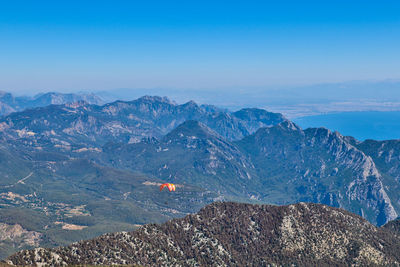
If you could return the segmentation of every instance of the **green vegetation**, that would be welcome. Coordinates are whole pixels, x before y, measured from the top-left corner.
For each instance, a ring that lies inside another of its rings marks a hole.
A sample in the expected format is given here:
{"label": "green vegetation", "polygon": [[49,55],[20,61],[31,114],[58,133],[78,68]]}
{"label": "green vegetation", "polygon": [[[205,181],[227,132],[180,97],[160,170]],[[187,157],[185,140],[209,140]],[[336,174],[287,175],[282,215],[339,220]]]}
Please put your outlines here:
{"label": "green vegetation", "polygon": [[84,263],[109,265],[125,263],[130,264],[139,263],[149,266],[222,266],[226,265],[241,266],[265,266],[270,265],[295,266],[396,266],[400,259],[400,239],[384,228],[377,228],[361,217],[344,210],[313,203],[301,203],[288,206],[256,205],[228,202],[221,202],[211,204],[201,209],[198,213],[169,221],[163,224],[149,224],[133,232],[106,234],[94,239],[75,243],[66,247],[17,253],[9,258],[15,264],[33,264],[43,262],[56,265],[61,263],[78,264]]}
{"label": "green vegetation", "polygon": [[[55,155],[54,162],[47,152],[43,160],[40,160],[44,152],[25,152],[16,157],[22,167],[32,164],[33,173],[21,183],[13,183],[21,179],[17,177],[0,188],[0,223],[5,223],[9,225],[19,224],[24,230],[37,232],[41,234],[40,245],[46,247],[50,247],[69,244],[84,239],[89,239],[107,232],[126,231],[131,231],[143,224],[151,222],[163,222],[173,217],[183,216],[187,213],[196,211],[205,203],[209,203],[217,195],[210,193],[206,193],[200,188],[189,186],[171,195],[166,192],[160,193],[157,184],[163,180],[149,177],[145,175],[98,165],[86,159],[68,159]],[[26,246],[21,247],[7,241],[0,242],[2,258]],[[26,178],[26,170],[21,175]],[[24,156],[30,160],[21,160]],[[13,168],[6,171],[13,173]]]}
{"label": "green vegetation", "polygon": [[[219,200],[227,200],[258,203],[283,204],[298,202],[316,202],[343,208],[363,216],[376,224],[380,225],[393,218],[400,209],[400,163],[399,158],[400,142],[379,142],[367,141],[360,143],[353,139],[321,128],[303,130],[289,121],[282,122],[283,116],[256,109],[246,109],[232,114],[211,107],[203,108],[192,102],[182,105],[176,105],[163,98],[145,97],[128,103],[120,101],[102,106],[87,105],[82,103],[75,106],[52,106],[11,114],[0,121],[5,128],[0,148],[0,223],[19,224],[26,230],[38,232],[41,236],[40,244],[47,247],[62,245],[110,232],[135,229],[140,225],[152,222],[159,223],[197,211],[206,204]],[[159,191],[159,183],[170,182],[177,184],[177,192]],[[0,244],[6,252],[18,250],[18,245],[5,242]]]}

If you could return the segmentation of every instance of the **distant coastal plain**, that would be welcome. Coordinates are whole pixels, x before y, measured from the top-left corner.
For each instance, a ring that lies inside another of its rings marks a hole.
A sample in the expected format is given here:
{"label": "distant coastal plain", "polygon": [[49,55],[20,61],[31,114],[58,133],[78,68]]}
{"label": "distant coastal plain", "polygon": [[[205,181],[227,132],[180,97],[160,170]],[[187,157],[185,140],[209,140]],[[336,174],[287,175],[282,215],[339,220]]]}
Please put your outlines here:
{"label": "distant coastal plain", "polygon": [[348,136],[352,136],[361,141],[368,139],[383,140],[400,139],[400,111],[391,111],[387,112],[377,111],[361,111],[359,112],[342,112],[294,118],[293,121],[303,128],[303,129],[313,127],[325,127],[331,130],[339,131],[342,134]]}

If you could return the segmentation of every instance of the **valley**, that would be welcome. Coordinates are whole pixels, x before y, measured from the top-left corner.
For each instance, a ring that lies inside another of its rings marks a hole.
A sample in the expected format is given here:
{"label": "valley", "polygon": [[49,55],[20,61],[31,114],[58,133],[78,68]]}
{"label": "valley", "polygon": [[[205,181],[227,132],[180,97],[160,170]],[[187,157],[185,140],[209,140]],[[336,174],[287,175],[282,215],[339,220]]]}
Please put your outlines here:
{"label": "valley", "polygon": [[[280,114],[254,108],[231,112],[207,105],[198,105],[192,101],[179,105],[166,98],[146,96],[132,101],[118,101],[100,106],[82,102],[45,106],[12,113],[0,119],[0,221],[10,233],[19,227],[25,232],[37,237],[33,243],[22,237],[11,244],[9,239],[0,240],[3,258],[18,250],[40,246],[49,247],[66,245],[79,240],[92,238],[108,232],[131,231],[146,223],[160,223],[196,212],[206,205],[218,201],[230,201],[250,203],[284,205],[300,202],[314,202],[345,209],[361,216],[379,226],[397,218],[400,211],[398,168],[400,162],[393,149],[398,145],[397,141],[360,141],[323,128],[303,129]],[[159,192],[158,186],[166,181],[177,184],[176,192]]]}

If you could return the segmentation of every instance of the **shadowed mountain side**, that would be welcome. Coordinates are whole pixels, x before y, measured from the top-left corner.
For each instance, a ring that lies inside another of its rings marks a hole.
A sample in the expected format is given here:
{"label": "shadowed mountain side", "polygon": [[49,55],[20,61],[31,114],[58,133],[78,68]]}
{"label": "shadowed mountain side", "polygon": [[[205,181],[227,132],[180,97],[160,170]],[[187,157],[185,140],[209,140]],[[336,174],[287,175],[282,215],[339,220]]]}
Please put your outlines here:
{"label": "shadowed mountain side", "polygon": [[133,144],[109,144],[103,147],[103,153],[99,154],[93,154],[92,159],[100,163],[119,168],[144,172],[177,183],[197,185],[212,191],[221,193],[227,197],[232,196],[248,197],[249,192],[246,186],[251,178],[249,171],[253,168],[251,164],[236,147],[215,132],[200,122],[194,121],[186,121],[160,140],[154,139],[145,139],[140,142]]}
{"label": "shadowed mountain side", "polygon": [[395,235],[396,237],[400,239],[400,218],[398,218],[389,222],[383,226],[381,227],[388,231]]}
{"label": "shadowed mountain side", "polygon": [[400,193],[399,195],[400,187],[400,140],[374,141],[376,140],[366,140],[362,142],[354,142],[354,145],[359,149],[372,158],[379,172],[383,174],[382,177],[386,187],[385,191],[386,190],[393,203],[400,203]]}
{"label": "shadowed mountain side", "polygon": [[134,232],[124,232],[104,235],[92,240],[75,243],[67,247],[22,251],[8,258],[7,263],[23,265],[45,264],[50,265],[73,264],[132,264],[166,266],[178,265],[187,266],[263,266],[270,265],[323,266],[347,266],[398,265],[400,261],[400,241],[383,229],[377,228],[358,216],[342,210],[318,204],[302,203],[286,206],[255,205],[232,203],[214,203],[202,209],[197,213],[159,225],[152,224],[143,226]]}
{"label": "shadowed mountain side", "polygon": [[395,179],[379,171],[371,158],[352,144],[349,139],[323,128],[318,128],[303,130],[293,123],[286,121],[274,126],[260,129],[255,133],[237,142],[229,142],[203,124],[195,121],[187,121],[161,139],[144,139],[134,144],[123,144],[109,143],[102,148],[103,153],[88,152],[84,156],[105,165],[149,174],[161,178],[165,177],[173,182],[196,185],[221,194],[227,199],[234,199],[244,201],[257,201],[278,204],[287,204],[303,201],[320,203],[343,208],[361,215],[377,225],[381,225],[397,217],[398,205],[391,199],[396,197],[394,191],[384,186],[395,183]]}
{"label": "shadowed mountain side", "polygon": [[393,203],[386,192],[382,175],[377,169],[373,160],[363,152],[352,145],[346,139],[337,132],[333,132],[324,128],[311,128],[303,130],[293,123],[287,121],[273,127],[259,129],[256,133],[236,143],[244,153],[248,155],[258,173],[260,180],[264,182],[264,192],[260,192],[261,198],[279,204],[283,204],[304,201],[321,203],[343,208],[359,214],[373,222],[381,225],[397,217],[397,204]]}

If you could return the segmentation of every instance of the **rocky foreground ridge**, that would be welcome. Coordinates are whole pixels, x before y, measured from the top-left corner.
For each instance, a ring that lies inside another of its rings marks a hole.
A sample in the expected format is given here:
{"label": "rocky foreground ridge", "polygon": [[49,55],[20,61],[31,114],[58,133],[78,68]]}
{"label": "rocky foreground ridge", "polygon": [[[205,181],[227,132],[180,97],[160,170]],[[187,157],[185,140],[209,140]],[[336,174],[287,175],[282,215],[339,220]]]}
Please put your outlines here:
{"label": "rocky foreground ridge", "polygon": [[343,266],[400,265],[400,239],[384,228],[377,228],[361,217],[340,209],[319,204],[305,203],[283,206],[244,204],[230,202],[209,204],[197,213],[180,219],[175,219],[161,225],[151,224],[146,225],[133,232],[122,232],[104,235],[91,240],[74,243],[70,246],[51,249],[38,248],[33,250],[25,250],[13,255],[7,259],[7,263],[15,265],[35,265],[96,264],[135,264],[151,266],[257,266],[294,264],[298,266],[321,266],[328,265]]}

